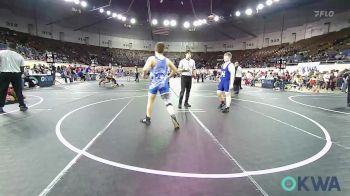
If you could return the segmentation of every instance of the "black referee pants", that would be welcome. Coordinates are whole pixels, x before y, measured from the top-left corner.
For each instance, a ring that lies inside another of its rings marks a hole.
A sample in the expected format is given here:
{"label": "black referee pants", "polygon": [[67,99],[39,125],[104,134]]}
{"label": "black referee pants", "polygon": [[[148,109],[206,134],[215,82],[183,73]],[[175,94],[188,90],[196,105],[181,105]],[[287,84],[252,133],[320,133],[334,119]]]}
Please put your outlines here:
{"label": "black referee pants", "polygon": [[181,76],[181,89],[179,101],[179,105],[182,105],[183,97],[186,89],[185,105],[186,104],[188,104],[192,82],[192,76]]}
{"label": "black referee pants", "polygon": [[239,94],[240,89],[241,85],[242,78],[240,77],[235,77],[234,82],[234,92],[237,94]]}
{"label": "black referee pants", "polygon": [[21,73],[5,72],[0,72],[0,107],[4,107],[6,100],[7,93],[9,85],[9,83],[11,83],[13,87],[17,97],[18,98],[19,106],[26,106],[24,102],[24,100],[22,92],[22,82]]}

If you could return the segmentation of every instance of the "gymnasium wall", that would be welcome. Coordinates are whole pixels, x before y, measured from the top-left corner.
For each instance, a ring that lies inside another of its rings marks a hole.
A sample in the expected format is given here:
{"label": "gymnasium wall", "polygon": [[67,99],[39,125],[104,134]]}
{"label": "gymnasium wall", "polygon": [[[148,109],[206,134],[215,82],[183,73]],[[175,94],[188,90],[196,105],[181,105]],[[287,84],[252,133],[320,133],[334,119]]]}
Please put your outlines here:
{"label": "gymnasium wall", "polygon": [[[350,10],[340,13],[336,13],[332,18],[324,18],[317,21],[298,26],[285,29],[281,31],[260,34],[255,37],[245,37],[235,40],[231,40],[212,42],[166,42],[169,52],[182,52],[188,49],[190,49],[195,52],[218,51],[236,50],[260,48],[274,45],[278,45],[282,43],[290,43],[315,36],[327,33],[329,27],[329,32],[338,31],[344,28],[350,27]],[[17,16],[13,15],[11,11],[0,8],[0,26],[21,32],[28,33],[42,37],[58,40],[62,39],[63,41],[100,46],[115,48],[138,50],[153,50],[155,42],[148,40],[140,40],[115,37],[101,34],[97,34],[80,31],[74,31],[55,25],[46,25],[45,23],[38,21],[37,23],[32,19]],[[331,25],[328,27],[327,22]]]}

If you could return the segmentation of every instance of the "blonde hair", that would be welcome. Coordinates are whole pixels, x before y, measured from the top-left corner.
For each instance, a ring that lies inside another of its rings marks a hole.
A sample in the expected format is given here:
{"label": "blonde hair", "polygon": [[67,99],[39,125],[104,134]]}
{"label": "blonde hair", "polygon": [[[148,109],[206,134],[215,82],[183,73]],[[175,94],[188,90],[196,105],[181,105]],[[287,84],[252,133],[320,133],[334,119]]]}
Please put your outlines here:
{"label": "blonde hair", "polygon": [[232,56],[232,53],[231,52],[227,52],[223,55],[226,56],[228,56],[231,60]]}

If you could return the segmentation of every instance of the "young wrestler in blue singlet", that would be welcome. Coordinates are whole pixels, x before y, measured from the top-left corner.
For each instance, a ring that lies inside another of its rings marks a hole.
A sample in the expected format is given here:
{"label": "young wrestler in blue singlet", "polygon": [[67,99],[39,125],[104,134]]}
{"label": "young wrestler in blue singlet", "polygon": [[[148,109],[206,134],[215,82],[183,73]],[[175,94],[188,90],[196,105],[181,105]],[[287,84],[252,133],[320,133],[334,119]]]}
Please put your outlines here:
{"label": "young wrestler in blue singlet", "polygon": [[[217,94],[219,98],[220,102],[219,109],[223,109],[222,110],[223,113],[227,113],[229,112],[229,108],[231,104],[231,91],[233,88],[233,83],[235,75],[235,68],[233,64],[232,62],[231,64],[232,53],[228,52],[224,54],[224,63],[221,67],[221,77],[220,82],[218,86]],[[225,97],[226,99],[226,105],[225,102]]]}
{"label": "young wrestler in blue singlet", "polygon": [[[151,125],[151,117],[153,109],[153,105],[158,91],[163,101],[164,101],[167,108],[167,110],[170,115],[175,129],[179,129],[179,124],[177,120],[174,112],[174,108],[170,100],[170,89],[168,81],[176,72],[177,74],[177,69],[173,63],[167,58],[163,55],[165,48],[165,43],[157,43],[156,47],[155,56],[149,57],[143,69],[143,73],[144,77],[150,72],[151,82],[149,88],[147,109],[145,118],[140,121],[147,125]],[[170,69],[171,73],[168,76],[168,71]]]}

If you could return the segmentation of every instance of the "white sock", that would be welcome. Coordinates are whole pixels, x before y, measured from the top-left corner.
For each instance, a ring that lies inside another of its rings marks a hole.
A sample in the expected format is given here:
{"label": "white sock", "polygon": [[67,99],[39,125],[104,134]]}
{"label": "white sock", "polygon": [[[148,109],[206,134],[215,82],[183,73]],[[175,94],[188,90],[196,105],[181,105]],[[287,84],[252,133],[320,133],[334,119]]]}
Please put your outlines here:
{"label": "white sock", "polygon": [[226,94],[226,107],[230,107],[231,103],[231,94]]}
{"label": "white sock", "polygon": [[168,107],[167,105],[167,110],[170,116],[171,116],[175,114],[174,109],[175,108],[171,105],[169,105]]}

